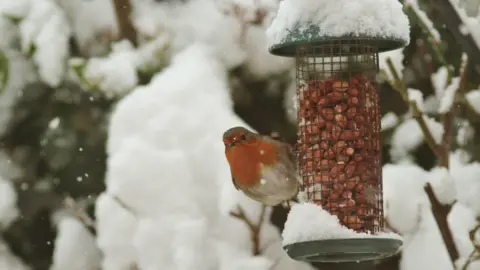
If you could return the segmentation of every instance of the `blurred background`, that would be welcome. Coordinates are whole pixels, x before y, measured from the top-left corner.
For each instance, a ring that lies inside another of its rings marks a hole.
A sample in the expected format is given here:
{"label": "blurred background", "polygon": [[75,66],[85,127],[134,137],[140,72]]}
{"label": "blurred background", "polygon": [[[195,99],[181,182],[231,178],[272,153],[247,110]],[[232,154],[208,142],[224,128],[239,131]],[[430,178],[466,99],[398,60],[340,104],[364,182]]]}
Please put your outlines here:
{"label": "blurred background", "polygon": [[[256,213],[258,206],[235,194],[223,156],[222,132],[233,125],[245,125],[263,134],[277,132],[290,143],[296,143],[295,68],[293,59],[270,55],[267,50],[265,31],[275,16],[280,0],[0,0],[0,269],[108,270],[139,269],[301,269],[288,258],[274,259],[281,255],[280,236],[288,212],[280,206],[269,210],[269,229],[263,233],[277,244],[275,252],[265,252],[266,262],[257,261],[250,253],[248,229],[228,214],[228,210],[238,204]],[[404,9],[411,23],[411,42],[407,48],[380,55],[383,164],[407,164],[429,171],[437,165],[439,157],[429,146],[414,118],[412,112],[387,64],[387,58],[397,67],[405,86],[422,94],[420,109],[434,124],[450,128],[447,154],[453,153],[464,164],[472,164],[466,189],[469,193],[463,200],[465,206],[472,210],[471,224],[478,224],[480,210],[480,171],[478,162],[480,155],[480,105],[480,0],[405,0]],[[383,269],[452,269],[444,249],[422,257],[431,263],[438,255],[447,259],[437,268],[423,268],[422,264],[405,262],[400,254]],[[452,113],[439,112],[440,102],[452,78],[460,78],[462,83],[455,89]],[[471,257],[479,259],[480,246],[469,239],[465,228],[459,257],[466,257],[476,248],[478,252]],[[390,169],[390,173],[406,177],[406,172]],[[456,175],[462,176],[462,169],[458,166]],[[403,235],[411,233],[397,229]]]}

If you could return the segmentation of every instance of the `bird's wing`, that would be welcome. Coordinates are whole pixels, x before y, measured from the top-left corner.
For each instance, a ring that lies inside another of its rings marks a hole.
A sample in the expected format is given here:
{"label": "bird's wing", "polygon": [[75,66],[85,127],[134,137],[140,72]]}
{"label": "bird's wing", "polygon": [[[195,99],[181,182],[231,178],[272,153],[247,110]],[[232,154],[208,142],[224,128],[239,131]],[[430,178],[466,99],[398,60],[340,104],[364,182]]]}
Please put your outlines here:
{"label": "bird's wing", "polygon": [[263,138],[265,140],[276,145],[278,161],[283,162],[281,163],[285,165],[285,170],[289,172],[297,172],[297,166],[296,157],[292,146],[288,143],[273,139],[273,138],[267,136]]}
{"label": "bird's wing", "polygon": [[278,140],[271,138],[266,139],[273,143],[277,146],[277,157],[281,159],[286,163],[291,164],[296,164],[296,158],[294,153],[293,148],[291,145],[283,141]]}

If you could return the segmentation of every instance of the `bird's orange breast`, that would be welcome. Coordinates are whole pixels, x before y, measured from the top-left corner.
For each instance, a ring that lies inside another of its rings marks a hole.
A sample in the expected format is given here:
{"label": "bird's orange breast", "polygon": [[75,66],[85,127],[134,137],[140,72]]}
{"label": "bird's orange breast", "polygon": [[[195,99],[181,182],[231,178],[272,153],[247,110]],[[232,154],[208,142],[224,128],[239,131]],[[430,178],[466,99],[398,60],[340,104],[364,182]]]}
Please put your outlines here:
{"label": "bird's orange breast", "polygon": [[233,176],[235,179],[237,184],[242,188],[247,188],[253,186],[259,182],[262,176],[262,166],[271,166],[275,164],[276,160],[276,150],[274,145],[263,141],[259,141],[254,143],[243,143],[227,149],[226,153],[226,157],[229,163]]}

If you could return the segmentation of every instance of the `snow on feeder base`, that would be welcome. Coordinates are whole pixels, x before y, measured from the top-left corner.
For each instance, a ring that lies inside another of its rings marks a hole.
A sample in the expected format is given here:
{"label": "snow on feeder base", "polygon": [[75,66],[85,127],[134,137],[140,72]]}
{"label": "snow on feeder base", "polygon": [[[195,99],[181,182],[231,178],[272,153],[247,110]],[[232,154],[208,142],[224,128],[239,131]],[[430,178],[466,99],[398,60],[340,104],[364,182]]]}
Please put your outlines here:
{"label": "snow on feeder base", "polygon": [[[360,234],[378,234],[384,230],[381,170],[380,122],[378,86],[376,79],[378,68],[378,53],[399,48],[409,43],[409,32],[408,21],[402,11],[401,6],[396,0],[384,0],[378,1],[362,0],[368,5],[350,5],[351,1],[343,4],[352,6],[350,13],[343,17],[339,14],[323,14],[343,0],[317,0],[318,7],[309,6],[299,11],[297,5],[303,1],[284,0],[281,4],[275,20],[267,31],[270,41],[270,51],[273,55],[296,57],[297,102],[298,106],[298,135],[297,154],[303,190],[307,195],[308,201],[317,205],[337,217],[341,225]],[[358,237],[330,239],[293,243],[284,247],[288,254],[294,259],[312,262],[357,262],[380,259],[395,254],[403,242],[399,240],[379,237]],[[379,18],[378,27],[372,24],[372,16],[368,2],[379,3],[392,13],[384,16],[400,13],[400,17],[393,18],[387,23],[388,18]],[[348,31],[348,27],[338,27],[338,33],[327,30],[327,22],[332,28],[337,17],[343,20],[336,23],[358,28]],[[301,18],[289,18],[288,12],[298,15],[303,13],[316,12],[321,14],[308,14]],[[402,30],[391,28],[396,25]],[[362,26],[371,27],[363,30]],[[314,24],[316,16],[319,20]]]}

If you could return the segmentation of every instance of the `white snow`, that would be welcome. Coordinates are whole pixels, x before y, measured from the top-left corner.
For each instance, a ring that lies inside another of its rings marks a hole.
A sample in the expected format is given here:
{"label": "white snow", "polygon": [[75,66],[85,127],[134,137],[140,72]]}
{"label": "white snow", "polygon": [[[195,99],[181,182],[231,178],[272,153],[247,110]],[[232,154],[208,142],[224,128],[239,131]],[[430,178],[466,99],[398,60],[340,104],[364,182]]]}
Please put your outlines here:
{"label": "white snow", "polygon": [[284,106],[286,113],[287,119],[292,123],[296,124],[297,118],[298,101],[297,98],[297,87],[295,77],[295,71],[293,68],[289,74],[289,75],[291,79],[290,83],[287,88],[285,93],[284,100]]}
{"label": "white snow", "polygon": [[294,243],[317,240],[344,238],[351,238],[357,236],[356,232],[341,225],[337,217],[322,209],[321,206],[311,203],[302,203],[293,205],[288,216],[284,229],[282,233],[283,243],[284,246]]}
{"label": "white snow", "polygon": [[434,42],[439,43],[441,42],[441,38],[440,34],[436,28],[434,27],[433,23],[423,10],[421,9],[420,8],[418,3],[417,0],[405,0],[404,2],[404,6],[410,8],[414,9],[413,10],[418,16],[421,21],[427,28],[429,32],[432,36]]}
{"label": "white snow", "polygon": [[408,90],[407,88],[408,99],[410,102],[414,102],[418,105],[417,106],[421,113],[422,112],[424,111],[424,107],[423,94],[420,90],[409,88]]}
{"label": "white snow", "polygon": [[135,230],[136,222],[135,216],[127,210],[121,207],[110,195],[104,193],[99,196],[96,202],[96,209],[95,216],[102,217],[97,220],[96,224],[97,236],[96,241],[98,246],[102,251],[103,258],[102,263],[102,269],[106,270],[129,269],[136,261],[137,256],[136,251],[132,245],[132,241]]}
{"label": "white snow", "polygon": [[[3,148],[0,152],[0,233],[11,225],[19,216],[19,211],[17,208],[17,197],[18,197],[13,184],[9,178],[13,178],[21,176],[21,171],[17,164],[13,163],[8,157]],[[20,259],[13,255],[6,243],[4,243],[2,236],[0,238],[0,269],[23,270],[28,270],[29,268]]]}
{"label": "white snow", "polygon": [[17,18],[21,18],[25,16],[28,12],[29,8],[30,0],[17,0],[15,1],[0,1],[0,14],[3,15],[10,17]]}
{"label": "white snow", "polygon": [[[227,214],[240,205],[254,222],[258,222],[260,207],[258,203],[249,199],[233,187],[221,137],[224,130],[237,125],[248,126],[233,113],[223,60],[216,57],[215,48],[199,44],[193,44],[173,58],[169,66],[154,77],[148,86],[139,87],[123,98],[113,112],[109,129],[108,151],[109,155],[106,179],[107,190],[98,202],[97,216],[99,224],[99,245],[105,255],[103,266],[107,269],[124,269],[128,265],[135,264],[141,269],[212,269],[215,265],[220,269],[256,269],[267,270],[278,255],[264,255],[255,258],[251,256],[251,244],[248,228],[243,222]],[[279,246],[280,235],[267,218],[259,235],[262,248],[270,247],[274,242]],[[121,210],[111,199],[113,195],[128,206],[128,210]],[[112,226],[116,220],[126,220],[126,226]],[[182,74],[189,74],[188,80],[183,79]],[[303,265],[291,261],[290,265]],[[273,269],[282,269],[280,264]],[[267,217],[271,210],[267,209]]]}
{"label": "white snow", "polygon": [[203,42],[207,44],[211,44],[213,50],[222,63],[228,68],[236,67],[240,65],[245,61],[247,54],[239,41],[241,36],[241,24],[235,17],[224,14],[218,4],[218,1],[204,0],[196,0],[183,3],[175,1],[165,1],[161,3],[156,3],[151,0],[151,3],[131,2],[134,6],[132,17],[134,24],[151,34],[165,32],[172,36],[171,44],[171,53],[176,54],[194,42]]}
{"label": "white snow", "polygon": [[306,30],[305,27],[308,23],[318,26],[320,30],[319,35],[329,37],[338,37],[346,35],[377,37],[384,38],[393,38],[405,41],[409,44],[409,38],[410,28],[407,16],[403,13],[402,6],[399,1],[381,0],[359,0],[355,1],[343,0],[332,1],[328,0],[283,0],[280,4],[276,17],[266,32],[268,37],[268,47],[285,41],[289,31],[293,31],[298,26],[300,31]]}
{"label": "white snow", "polygon": [[480,181],[478,181],[480,173],[480,163],[476,162],[469,163],[465,164],[461,161],[461,156],[457,154],[450,156],[451,169],[451,173],[455,180],[455,185],[457,192],[457,200],[466,206],[472,209],[472,210],[477,216],[480,215],[480,196],[477,195],[480,194]]}
{"label": "white snow", "polygon": [[405,48],[401,48],[401,49],[394,50],[386,52],[380,53],[379,54],[379,69],[385,73],[387,77],[386,79],[391,80],[389,81],[394,81],[393,75],[391,73],[390,69],[387,64],[387,59],[391,59],[393,66],[400,77],[401,78],[403,78],[404,65],[403,64],[404,56],[403,52]]}
{"label": "white snow", "polygon": [[17,200],[17,195],[12,183],[8,180],[0,176],[0,229],[8,227],[18,216],[18,211],[16,206]]}
{"label": "white snow", "polygon": [[446,67],[442,66],[431,76],[432,83],[434,87],[436,98],[440,100],[447,86],[448,80],[448,70]]}
{"label": "white snow", "polygon": [[[476,225],[475,216],[479,214],[473,210],[472,205],[478,209],[478,195],[480,191],[473,176],[464,173],[466,167],[469,167],[472,173],[477,170],[477,176],[479,171],[473,167],[460,161],[457,153],[453,153],[450,160],[451,166],[451,177],[445,169],[435,168],[428,172],[413,164],[386,164],[383,168],[383,179],[384,193],[385,215],[388,222],[393,228],[402,234],[404,241],[400,266],[401,270],[433,269],[452,270],[445,246],[439,232],[438,227],[431,212],[428,198],[424,190],[424,185],[428,181],[432,184],[436,196],[443,202],[450,202],[455,195],[459,200],[453,207],[448,219],[461,259],[456,263],[460,265],[473,249],[467,233]],[[469,192],[465,190],[469,187],[475,191]],[[462,194],[468,195],[461,199]]]}
{"label": "white snow", "polygon": [[451,108],[455,100],[455,95],[460,85],[460,77],[454,77],[451,82],[446,88],[440,100],[438,111],[440,114],[444,114],[448,112]]}
{"label": "white snow", "polygon": [[[399,161],[407,157],[408,153],[412,150],[416,149],[424,140],[424,134],[421,129],[417,121],[413,118],[409,118],[397,126],[395,130],[392,135],[391,142],[392,146],[390,150],[390,153],[394,161]],[[423,117],[436,143],[440,143],[443,135],[443,125],[434,119],[425,115]]]}
{"label": "white snow", "polygon": [[471,124],[467,120],[464,120],[460,121],[458,129],[456,138],[456,142],[461,146],[465,146],[474,138],[475,132],[475,131]]}
{"label": "white snow", "polygon": [[11,253],[11,252],[5,243],[0,239],[0,269],[17,270],[29,270],[30,268],[17,257]]}
{"label": "white snow", "polygon": [[468,103],[473,110],[478,114],[480,114],[480,89],[476,89],[478,90],[472,90],[465,94],[465,97]]}
{"label": "white snow", "polygon": [[463,22],[463,28],[465,28],[464,32],[470,34],[476,43],[479,48],[480,46],[480,11],[479,13],[478,11],[476,16],[468,16],[467,13],[464,8],[460,8],[459,6],[459,2],[458,1],[450,0],[452,3],[458,15],[459,15]]}
{"label": "white snow", "polygon": [[[418,225],[418,220],[421,219],[421,212],[428,199],[424,192],[423,187],[426,182],[428,173],[424,170],[413,164],[386,164],[383,168],[383,182],[384,210],[384,214],[389,223],[394,229],[403,234],[413,231]],[[405,194],[408,194],[408,201],[406,198]]]}
{"label": "white snow", "polygon": [[36,78],[34,67],[31,61],[29,62],[25,56],[17,49],[10,46],[13,42],[19,38],[19,35],[15,25],[6,18],[0,16],[0,31],[3,33],[0,38],[0,48],[8,59],[8,65],[9,71],[7,84],[0,92],[0,134],[3,134],[9,125],[9,122],[12,116],[12,110],[20,96],[18,91],[23,88],[29,83],[33,82]]}
{"label": "white snow", "polygon": [[394,233],[383,233],[373,234],[359,233],[347,228],[339,223],[337,216],[331,214],[327,211],[322,209],[321,206],[311,203],[306,202],[304,203],[297,203],[292,206],[287,218],[284,229],[282,233],[283,242],[283,246],[295,243],[318,240],[350,238],[374,238],[376,237],[402,239],[400,236]]}
{"label": "white snow", "polygon": [[56,0],[57,4],[62,7],[62,8],[69,19],[69,23],[73,31],[72,35],[74,36],[76,41],[83,56],[98,56],[106,53],[109,48],[110,44],[118,35],[118,28],[114,10],[112,5],[112,1],[96,0],[91,0],[87,1],[81,0]]}
{"label": "white snow", "polygon": [[96,270],[100,268],[101,255],[95,244],[95,238],[85,227],[79,220],[73,217],[62,217],[57,226],[57,236],[54,245],[53,263],[50,270],[62,270],[66,269],[79,270]]}
{"label": "white snow", "polygon": [[[451,108],[455,101],[456,93],[460,86],[461,81],[461,77],[455,77],[451,79],[450,83],[448,83],[448,69],[442,65],[431,77],[432,83],[434,87],[435,94],[438,104],[437,112],[441,114],[447,113]],[[462,55],[462,61],[460,69],[460,74],[462,74],[467,62],[467,56],[464,52]]]}
{"label": "white snow", "polygon": [[434,167],[429,173],[428,179],[427,179],[430,183],[439,202],[443,204],[451,204],[457,197],[454,179],[446,168],[438,167]]}
{"label": "white snow", "polygon": [[444,131],[444,129],[443,125],[433,118],[425,115],[423,115],[423,117],[430,132],[431,133],[434,140],[437,144],[440,144],[441,142]]}
{"label": "white snow", "polygon": [[424,101],[424,113],[430,114],[434,114],[438,113],[438,110],[440,103],[439,99],[437,98],[435,94],[430,94]]}
{"label": "white snow", "polygon": [[246,50],[247,54],[246,63],[246,67],[253,78],[262,79],[266,78],[270,76],[283,73],[294,68],[294,59],[283,57],[274,56],[265,49],[259,49],[259,47],[264,48],[267,46],[267,39],[263,28],[258,27],[256,28],[252,28],[247,32]]}
{"label": "white snow", "polygon": [[136,70],[133,47],[129,41],[125,40],[112,45],[112,52],[107,58],[91,58],[86,65],[83,75],[90,84],[96,85],[106,93],[109,97],[122,95],[131,90],[137,85],[138,81]]}
{"label": "white snow", "polygon": [[381,129],[382,131],[390,129],[394,127],[398,124],[399,120],[396,114],[392,112],[387,112],[381,119]]}
{"label": "white snow", "polygon": [[[280,77],[290,82],[284,103],[290,122],[296,123],[295,78],[294,60],[270,55],[266,47],[282,41],[289,29],[309,21],[321,27],[322,35],[364,34],[383,37],[390,36],[409,41],[409,24],[397,0],[285,0],[280,3],[276,0],[203,0],[175,1],[132,0],[132,20],[138,31],[139,45],[135,49],[126,40],[118,40],[118,28],[111,0],[0,0],[0,48],[8,58],[9,76],[6,87],[0,94],[0,135],[6,130],[12,116],[12,109],[28,83],[41,81],[55,87],[72,78],[65,76],[67,61],[78,69],[89,89],[96,88],[111,97],[121,98],[111,115],[107,148],[108,156],[106,179],[107,190],[96,200],[97,234],[95,239],[76,218],[68,216],[58,219],[52,269],[154,270],[158,269],[181,270],[263,270],[312,269],[309,265],[289,259],[281,245],[298,241],[343,237],[369,237],[341,227],[336,219],[318,206],[306,203],[304,193],[299,194],[301,202],[293,205],[283,235],[268,221],[273,209],[266,208],[265,221],[260,232],[261,256],[252,256],[250,233],[244,222],[229,215],[239,204],[253,222],[258,222],[261,206],[233,187],[221,137],[224,130],[237,125],[248,127],[234,112],[228,72],[238,67],[252,80]],[[467,233],[477,222],[475,217],[480,215],[480,163],[468,160],[467,148],[450,154],[450,171],[435,167],[428,172],[415,165],[409,153],[423,142],[424,136],[410,112],[402,117],[389,112],[382,119],[382,129],[393,129],[391,154],[394,164],[384,165],[383,172],[385,214],[391,226],[402,234],[404,242],[401,270],[435,269],[448,270],[452,268],[423,188],[425,183],[430,182],[441,202],[448,203],[457,200],[448,219],[460,254],[459,267],[473,248]],[[422,110],[432,116],[450,110],[459,79],[447,85],[448,70],[442,66],[432,78],[436,94],[423,98],[419,90],[409,89],[409,99],[417,101]],[[0,150],[0,230],[18,218],[17,197],[11,179],[17,179],[22,173],[4,151]],[[29,268],[13,255],[0,238],[0,269],[25,270]],[[390,58],[401,77],[403,73],[403,49],[380,54],[380,68],[392,80],[384,60]],[[475,134],[469,125],[460,122],[456,141],[465,147]],[[477,17],[468,18],[459,10],[469,35],[480,37]],[[468,104],[480,115],[480,88],[465,94]],[[438,143],[443,133],[443,126],[428,116],[424,118]],[[156,74],[148,85],[139,86],[138,71]],[[70,36],[74,37],[82,58],[70,59]],[[415,1],[405,1],[417,11],[428,27],[433,26]],[[257,25],[247,25],[261,10],[266,12],[265,20]],[[48,125],[53,129],[64,124],[55,117]],[[431,28],[435,40],[440,40],[439,32]],[[275,94],[279,91],[273,86],[266,91]],[[376,237],[399,237],[392,234],[381,234]],[[22,20],[17,24],[12,23],[11,18]]]}
{"label": "white snow", "polygon": [[44,82],[53,87],[57,87],[62,82],[66,67],[66,61],[69,54],[69,39],[71,32],[67,18],[62,9],[52,0],[39,0],[31,2],[31,6],[27,15],[20,23],[20,31],[22,39],[22,49],[24,53],[29,53],[33,51],[33,58],[37,66],[40,77]]}

